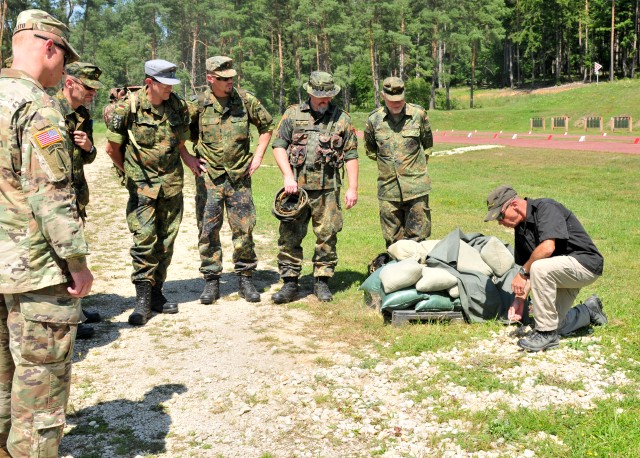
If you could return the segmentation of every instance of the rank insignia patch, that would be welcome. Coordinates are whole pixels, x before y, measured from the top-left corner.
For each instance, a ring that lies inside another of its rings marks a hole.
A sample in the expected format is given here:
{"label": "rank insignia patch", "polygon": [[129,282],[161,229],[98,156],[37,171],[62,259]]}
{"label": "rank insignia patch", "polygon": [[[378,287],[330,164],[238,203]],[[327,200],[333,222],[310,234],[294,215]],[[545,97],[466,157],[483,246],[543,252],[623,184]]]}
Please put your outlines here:
{"label": "rank insignia patch", "polygon": [[50,145],[58,142],[62,142],[63,140],[60,133],[58,129],[54,127],[51,128],[38,133],[34,136],[41,148],[44,148]]}

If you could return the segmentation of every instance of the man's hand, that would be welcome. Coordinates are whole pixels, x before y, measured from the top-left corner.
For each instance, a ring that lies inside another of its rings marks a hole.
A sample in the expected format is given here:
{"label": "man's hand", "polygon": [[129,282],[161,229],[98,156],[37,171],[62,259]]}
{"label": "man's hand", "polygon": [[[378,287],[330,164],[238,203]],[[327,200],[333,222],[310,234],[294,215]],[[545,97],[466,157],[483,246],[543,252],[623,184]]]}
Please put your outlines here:
{"label": "man's hand", "polygon": [[524,309],[524,300],[520,298],[515,298],[508,311],[508,320],[514,322],[521,322]]}
{"label": "man's hand", "polygon": [[247,176],[251,177],[260,166],[263,158],[264,157],[256,155],[254,155],[249,167],[245,173],[245,176]]}
{"label": "man's hand", "polygon": [[200,158],[191,155],[187,155],[182,157],[185,164],[192,172],[196,176],[200,176],[201,174],[206,172],[206,162],[204,159]]}
{"label": "man's hand", "polygon": [[83,131],[77,130],[73,132],[73,137],[74,143],[84,151],[89,152],[93,146],[93,145],[87,134]]}
{"label": "man's hand", "polygon": [[86,296],[90,293],[92,285],[94,278],[91,272],[87,266],[85,268],[77,272],[71,272],[72,280],[71,286],[67,287],[68,292],[72,297],[81,298]]}
{"label": "man's hand", "polygon": [[520,274],[518,273],[514,278],[512,282],[512,290],[516,296],[521,297],[525,297],[526,293],[527,283],[528,280]]}
{"label": "man's hand", "polygon": [[290,177],[285,177],[284,180],[284,191],[285,195],[293,194],[297,194],[298,192],[298,187],[297,182],[292,176]]}
{"label": "man's hand", "polygon": [[348,189],[346,193],[344,198],[345,208],[349,209],[356,205],[358,199],[358,195],[357,190],[352,189]]}

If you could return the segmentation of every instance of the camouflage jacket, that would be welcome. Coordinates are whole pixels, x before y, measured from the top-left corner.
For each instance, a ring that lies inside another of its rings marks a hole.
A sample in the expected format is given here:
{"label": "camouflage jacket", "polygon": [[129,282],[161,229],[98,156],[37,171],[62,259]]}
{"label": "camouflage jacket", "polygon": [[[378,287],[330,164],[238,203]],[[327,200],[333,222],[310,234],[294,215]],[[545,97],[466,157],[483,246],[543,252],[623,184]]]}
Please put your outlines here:
{"label": "camouflage jacket", "polygon": [[61,111],[64,116],[65,122],[71,145],[70,155],[72,158],[72,180],[75,191],[79,212],[81,216],[86,217],[86,213],[85,209],[89,201],[89,188],[84,173],[84,165],[90,164],[95,160],[97,153],[95,147],[88,152],[83,150],[78,146],[73,143],[73,132],[78,130],[86,133],[90,141],[93,143],[93,121],[87,108],[81,105],[75,111],[71,106],[61,90],[59,90],[54,97],[60,105]]}
{"label": "camouflage jacket", "polygon": [[378,169],[378,199],[392,201],[407,201],[428,194],[432,188],[427,167],[430,149],[433,145],[433,138],[426,110],[418,105],[406,103],[403,117],[397,123],[393,120],[384,106],[375,110],[369,115],[364,132],[364,137],[367,157],[377,161]]}
{"label": "camouflage jacket", "polygon": [[344,161],[358,159],[356,134],[352,125],[350,115],[332,103],[322,117],[316,120],[312,117],[310,107],[308,103],[297,105],[292,105],[285,111],[276,131],[272,147],[286,149],[289,155],[289,159],[300,186],[307,190],[333,189],[341,186],[342,182],[339,172]]}
{"label": "camouflage jacket", "polygon": [[179,152],[178,145],[188,137],[189,115],[186,102],[173,93],[158,109],[147,100],[146,87],[126,96],[117,102],[111,121],[108,125],[107,140],[125,146],[124,157],[124,167],[127,180],[136,185],[139,193],[151,198],[157,198],[161,188],[167,198],[182,193],[183,181],[183,168]]}
{"label": "camouflage jacket", "polygon": [[250,147],[250,124],[255,125],[260,135],[273,130],[273,118],[254,95],[245,91],[234,89],[226,107],[222,107],[209,88],[203,93],[193,97],[189,104],[191,119],[191,140],[196,143],[195,150],[198,156],[206,159],[208,174],[214,179],[226,173],[232,181],[238,181],[245,173],[253,157]]}
{"label": "camouflage jacket", "polygon": [[0,293],[7,294],[26,292],[71,281],[68,263],[73,263],[74,267],[83,266],[88,250],[71,183],[71,161],[68,154],[69,140],[66,134],[64,120],[57,103],[45,93],[41,85],[24,72],[4,68],[0,75]]}

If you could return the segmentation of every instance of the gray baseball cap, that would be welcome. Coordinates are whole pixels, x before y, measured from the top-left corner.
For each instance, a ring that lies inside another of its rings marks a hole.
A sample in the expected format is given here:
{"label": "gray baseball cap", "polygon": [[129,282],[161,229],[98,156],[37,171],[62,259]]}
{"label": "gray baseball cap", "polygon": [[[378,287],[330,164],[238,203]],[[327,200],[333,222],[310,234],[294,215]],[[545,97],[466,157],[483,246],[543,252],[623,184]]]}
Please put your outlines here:
{"label": "gray baseball cap", "polygon": [[517,197],[516,191],[510,185],[501,185],[492,191],[487,198],[487,204],[488,212],[484,220],[486,222],[496,220],[499,216],[502,210],[503,205],[509,201]]}
{"label": "gray baseball cap", "polygon": [[160,59],[145,61],[145,74],[163,84],[170,85],[176,85],[182,82],[176,78],[176,65],[165,60]]}

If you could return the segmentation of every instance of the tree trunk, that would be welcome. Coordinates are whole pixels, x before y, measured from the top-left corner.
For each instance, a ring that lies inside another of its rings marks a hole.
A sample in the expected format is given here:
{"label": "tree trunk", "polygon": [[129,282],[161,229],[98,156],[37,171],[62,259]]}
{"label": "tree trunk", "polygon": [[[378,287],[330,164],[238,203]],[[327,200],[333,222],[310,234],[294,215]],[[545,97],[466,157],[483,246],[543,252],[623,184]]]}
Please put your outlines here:
{"label": "tree trunk", "polygon": [[152,30],[151,59],[154,60],[156,59],[157,47],[156,25],[156,11],[154,10],[152,14],[152,25],[151,23]]}
{"label": "tree trunk", "polygon": [[319,44],[318,35],[316,32],[315,36],[315,40],[316,58],[316,69],[319,70],[321,69],[320,64],[320,59]]}
{"label": "tree trunk", "polygon": [[[400,45],[399,50],[399,76],[404,82],[405,76],[405,50],[403,45]],[[404,35],[405,31],[405,22],[404,15],[403,13],[401,20],[401,34]]]}
{"label": "tree trunk", "polygon": [[4,60],[5,58],[2,52],[2,46],[4,34],[5,26],[5,20],[7,11],[8,3],[6,0],[0,0],[0,17],[1,15],[0,24],[0,68],[4,67]]}
{"label": "tree trunk", "polygon": [[562,48],[562,43],[560,31],[556,27],[556,47],[555,70],[555,84],[560,85],[561,62]]}
{"label": "tree trunk", "polygon": [[615,0],[612,0],[611,13],[611,30],[610,63],[610,82],[614,82],[614,48],[615,26]]}
{"label": "tree trunk", "polygon": [[471,69],[470,92],[470,108],[474,108],[474,92],[475,74],[476,58],[477,46],[475,41],[472,41],[472,54]]}
{"label": "tree trunk", "polygon": [[271,30],[270,36],[271,40],[271,84],[272,100],[275,104],[276,97],[275,76],[275,43],[274,30],[272,27]]}
{"label": "tree trunk", "polygon": [[282,36],[282,32],[280,27],[280,23],[278,20],[278,45],[279,67],[279,80],[280,78],[279,87],[279,106],[280,114],[284,113],[285,98],[284,87],[284,74],[283,55]]}
{"label": "tree trunk", "polygon": [[380,105],[379,94],[379,78],[376,65],[376,53],[375,46],[373,38],[373,22],[371,19],[369,26],[369,36],[371,69],[372,73],[372,79],[374,90],[374,100],[375,106],[377,109]]}
{"label": "tree trunk", "polygon": [[634,19],[634,30],[633,49],[632,47],[633,53],[633,58],[631,70],[631,78],[633,79],[635,76],[635,70],[638,64],[638,26],[639,6],[639,2],[640,1],[636,0],[635,4]]}
{"label": "tree trunk", "polygon": [[432,56],[434,63],[434,70],[432,73],[432,79],[430,101],[429,105],[429,109],[434,110],[436,109],[436,86],[439,80],[439,69],[438,54],[439,50],[438,35],[438,25],[436,22],[433,26],[433,36],[431,48],[432,48]]}
{"label": "tree trunk", "polygon": [[192,43],[191,56],[191,84],[193,93],[196,94],[196,89],[195,91],[197,72],[196,73],[197,53],[197,45],[199,29],[197,21],[196,22],[193,31]]}
{"label": "tree trunk", "polygon": [[302,103],[302,99],[301,86],[302,82],[301,71],[301,58],[300,53],[298,49],[296,49],[295,60],[295,64],[297,80],[298,81],[297,88],[298,104]]}

